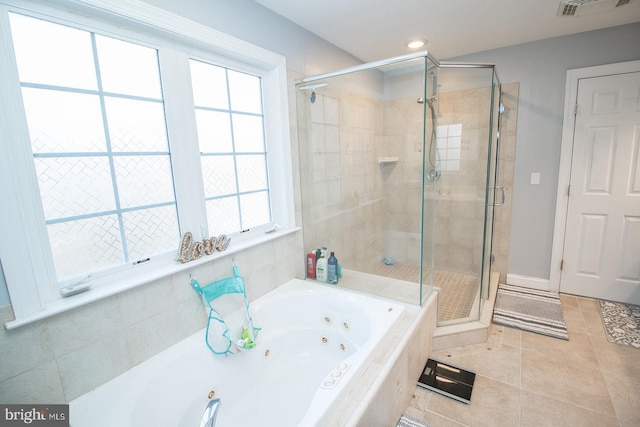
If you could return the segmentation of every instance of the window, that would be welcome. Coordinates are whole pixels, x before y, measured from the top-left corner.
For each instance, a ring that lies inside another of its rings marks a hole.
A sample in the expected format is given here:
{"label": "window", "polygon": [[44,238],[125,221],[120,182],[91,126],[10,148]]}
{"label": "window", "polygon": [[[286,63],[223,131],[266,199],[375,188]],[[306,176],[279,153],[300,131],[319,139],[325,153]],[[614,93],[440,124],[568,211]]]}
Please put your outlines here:
{"label": "window", "polygon": [[10,12],[11,29],[26,118],[57,282],[62,283],[171,250],[177,247],[179,232],[157,54],[154,49]]}
{"label": "window", "polygon": [[443,125],[437,126],[436,133],[436,137],[438,156],[440,163],[440,167],[442,171],[460,171],[461,152],[462,132],[462,124],[453,124],[451,125]]}
{"label": "window", "polygon": [[[294,230],[293,199],[286,105],[285,59],[166,12],[125,0],[116,0],[100,6],[99,21],[91,18],[92,1],[76,0],[67,5],[70,12],[39,6],[31,12],[13,5],[13,0],[0,0],[0,19],[7,30],[0,33],[0,117],[0,196],[8,207],[0,212],[0,253],[16,318],[42,318],[52,304],[62,304],[58,290],[69,283],[88,279],[100,295],[113,294],[113,289],[125,289],[186,268],[175,261],[183,233],[192,232],[196,240],[224,233],[244,247],[275,237],[264,233],[278,223],[284,231]],[[83,13],[72,13],[77,2],[83,4]],[[114,14],[114,25],[105,18],[105,12]]]}
{"label": "window", "polygon": [[246,231],[271,221],[267,168],[261,96],[261,85],[258,77],[193,60],[190,65],[205,195],[208,224],[208,229],[230,232]]}

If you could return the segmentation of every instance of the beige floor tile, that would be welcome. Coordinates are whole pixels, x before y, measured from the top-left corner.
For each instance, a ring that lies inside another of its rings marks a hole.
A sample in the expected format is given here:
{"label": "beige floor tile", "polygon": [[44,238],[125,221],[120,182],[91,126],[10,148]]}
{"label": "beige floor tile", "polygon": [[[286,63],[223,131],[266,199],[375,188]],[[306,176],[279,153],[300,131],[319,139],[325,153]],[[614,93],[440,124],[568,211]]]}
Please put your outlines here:
{"label": "beige floor tile", "polygon": [[608,415],[615,415],[613,406],[605,383],[596,361],[592,361],[578,354],[566,353],[560,357],[534,350],[522,349],[522,389],[554,398],[568,403],[581,402],[582,406],[591,408],[595,411]]}
{"label": "beige floor tile", "polygon": [[583,311],[583,313],[585,320],[587,331],[590,335],[595,336],[604,336],[605,332],[604,327],[600,313],[598,312],[587,311],[587,312]]}
{"label": "beige floor tile", "polygon": [[405,415],[414,419],[418,420],[422,420],[422,419],[424,415],[424,411],[422,411],[411,406],[410,406],[405,410],[403,415]]}
{"label": "beige floor tile", "polygon": [[465,427],[465,425],[455,421],[447,418],[439,414],[430,411],[426,411],[420,420],[426,423],[433,427]]}
{"label": "beige floor tile", "polygon": [[412,399],[409,405],[410,407],[420,411],[421,412],[425,411],[432,393],[421,387],[416,386]]}
{"label": "beige floor tile", "polygon": [[613,365],[619,367],[623,372],[624,376],[632,377],[640,383],[640,349],[636,349],[631,347],[608,342],[605,336],[590,336],[594,350],[602,368]]}
{"label": "beige floor tile", "polygon": [[490,342],[496,342],[501,345],[503,339],[505,326],[500,325],[496,325],[492,323],[493,324],[489,324],[487,341]]}
{"label": "beige floor tile", "polygon": [[565,322],[568,332],[578,332],[587,333],[588,331],[587,324],[584,315],[582,311],[579,307],[575,307],[571,306],[566,308],[564,304],[562,309]]}
{"label": "beige floor tile", "polygon": [[585,312],[591,312],[598,313],[598,305],[596,300],[594,299],[587,298],[581,297],[576,297],[576,301],[577,301],[579,307]]}
{"label": "beige floor tile", "polygon": [[[453,399],[434,393],[426,409],[445,418],[470,427],[511,427],[519,425],[520,392],[519,388],[481,376],[476,376],[470,404],[466,405]],[[426,420],[435,426],[440,426],[434,422]]]}
{"label": "beige floor tile", "polygon": [[534,393],[523,391],[522,396],[521,427],[554,427],[565,426],[598,427],[617,426],[618,422],[615,416],[601,414],[579,406],[553,399]]}
{"label": "beige floor tile", "polygon": [[438,360],[475,373],[494,380],[519,387],[520,385],[520,348],[506,345],[495,345],[498,343],[485,343],[483,346],[478,345],[478,350],[472,353],[467,353]]}
{"label": "beige floor tile", "polygon": [[572,295],[564,294],[559,294],[559,296],[563,310],[566,308],[579,308],[578,302],[576,297]]}
{"label": "beige floor tile", "polygon": [[508,345],[515,347],[521,347],[522,343],[521,337],[522,331],[514,328],[504,327],[502,341],[503,344]]}
{"label": "beige floor tile", "polygon": [[640,371],[640,350],[608,342],[605,337],[592,337],[599,365],[621,425],[626,426],[640,426]]}
{"label": "beige floor tile", "polygon": [[566,355],[570,355],[580,361],[584,360],[591,363],[597,363],[596,354],[590,336],[585,333],[573,332],[569,331],[569,340],[563,340],[538,334],[522,331],[522,348],[547,354],[556,358],[563,359]]}
{"label": "beige floor tile", "polygon": [[636,427],[640,426],[640,415],[637,410],[630,414],[625,413],[618,416],[619,422],[620,427]]}

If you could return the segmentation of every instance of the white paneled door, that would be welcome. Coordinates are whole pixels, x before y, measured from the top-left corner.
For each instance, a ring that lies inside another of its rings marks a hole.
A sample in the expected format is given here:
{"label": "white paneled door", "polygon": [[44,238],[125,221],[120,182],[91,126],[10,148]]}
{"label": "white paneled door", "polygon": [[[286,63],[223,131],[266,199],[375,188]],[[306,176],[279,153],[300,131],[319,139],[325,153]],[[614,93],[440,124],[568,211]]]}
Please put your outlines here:
{"label": "white paneled door", "polygon": [[578,89],[568,207],[560,288],[561,292],[636,304],[640,304],[640,72],[627,73],[579,79]]}

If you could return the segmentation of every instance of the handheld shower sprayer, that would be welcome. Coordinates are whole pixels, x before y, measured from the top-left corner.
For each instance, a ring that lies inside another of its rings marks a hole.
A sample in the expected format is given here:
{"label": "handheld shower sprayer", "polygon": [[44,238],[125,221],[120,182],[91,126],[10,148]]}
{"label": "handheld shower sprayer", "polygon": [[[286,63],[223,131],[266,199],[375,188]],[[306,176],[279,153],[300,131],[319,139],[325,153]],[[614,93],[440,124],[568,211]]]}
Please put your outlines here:
{"label": "handheld shower sprayer", "polygon": [[430,98],[420,97],[415,101],[419,104],[427,104],[430,110],[432,127],[429,140],[428,151],[428,157],[429,165],[425,171],[425,179],[431,182],[434,182],[439,180],[441,176],[441,172],[438,163],[438,152],[435,144],[436,130],[436,117],[434,104],[438,99],[437,93]]}

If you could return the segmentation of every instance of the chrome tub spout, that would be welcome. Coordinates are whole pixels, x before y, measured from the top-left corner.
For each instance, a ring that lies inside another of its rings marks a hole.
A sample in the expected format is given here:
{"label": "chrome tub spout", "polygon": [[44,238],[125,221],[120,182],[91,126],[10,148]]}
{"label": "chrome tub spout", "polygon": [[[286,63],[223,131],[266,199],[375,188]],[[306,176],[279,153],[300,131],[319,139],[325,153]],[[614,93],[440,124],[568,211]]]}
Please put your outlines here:
{"label": "chrome tub spout", "polygon": [[214,427],[218,410],[221,405],[221,401],[218,397],[210,401],[205,409],[201,422],[200,427]]}

